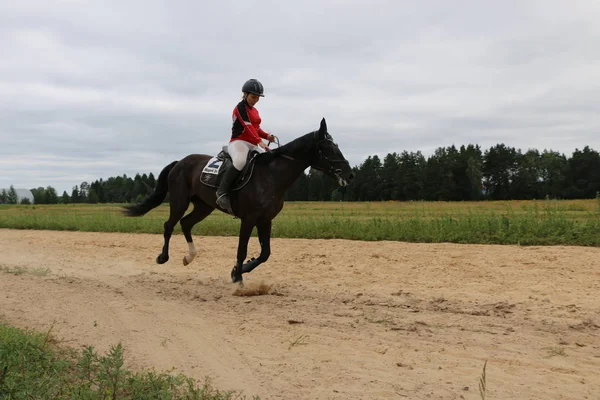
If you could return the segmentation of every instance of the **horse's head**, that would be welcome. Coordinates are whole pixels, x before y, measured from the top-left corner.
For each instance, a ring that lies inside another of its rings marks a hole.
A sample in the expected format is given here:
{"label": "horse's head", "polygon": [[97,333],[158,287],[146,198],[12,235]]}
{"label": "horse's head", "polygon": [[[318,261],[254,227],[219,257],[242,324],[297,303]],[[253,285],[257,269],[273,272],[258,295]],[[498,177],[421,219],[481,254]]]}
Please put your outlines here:
{"label": "horse's head", "polygon": [[325,119],[323,118],[321,122],[319,130],[314,132],[316,143],[317,154],[313,159],[310,166],[327,174],[337,180],[340,186],[347,186],[350,181],[354,178],[354,174],[348,162],[343,155],[338,146],[333,140],[332,136],[328,133]]}

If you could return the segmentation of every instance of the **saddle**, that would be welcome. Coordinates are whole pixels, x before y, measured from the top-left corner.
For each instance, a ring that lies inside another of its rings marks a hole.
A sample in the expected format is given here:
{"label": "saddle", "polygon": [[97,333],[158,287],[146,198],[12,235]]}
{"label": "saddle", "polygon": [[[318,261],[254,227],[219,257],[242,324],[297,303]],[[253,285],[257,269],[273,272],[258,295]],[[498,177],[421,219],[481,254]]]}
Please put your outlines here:
{"label": "saddle", "polygon": [[[210,187],[217,188],[225,171],[230,168],[234,168],[232,159],[227,151],[227,147],[225,145],[221,152],[220,152],[209,160],[203,169],[200,178],[201,183]],[[246,164],[231,188],[231,191],[237,191],[243,188],[248,182],[252,175],[257,158],[261,153],[255,150],[248,152]]]}

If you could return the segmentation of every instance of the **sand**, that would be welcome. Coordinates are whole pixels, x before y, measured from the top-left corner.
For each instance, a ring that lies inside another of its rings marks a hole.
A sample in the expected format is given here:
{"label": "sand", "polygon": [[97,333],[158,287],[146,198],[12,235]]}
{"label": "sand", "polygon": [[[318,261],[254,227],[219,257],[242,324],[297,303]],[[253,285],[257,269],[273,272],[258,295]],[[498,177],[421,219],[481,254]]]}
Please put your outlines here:
{"label": "sand", "polygon": [[[600,399],[600,249],[579,247],[536,247],[315,240],[272,239],[272,258],[245,277],[245,289],[258,296],[242,296],[229,277],[235,259],[237,237],[195,237],[199,255],[188,267],[181,261],[188,248],[182,235],[173,236],[169,263],[158,265],[154,262],[162,246],[162,235],[6,230],[0,230],[0,316],[17,326],[51,331],[63,344],[78,348],[92,344],[102,352],[121,341],[129,368],[180,372],[201,379],[208,375],[218,388],[238,390],[267,399],[480,399],[478,382],[487,359],[487,399]],[[251,238],[249,256],[258,256],[257,239]]]}

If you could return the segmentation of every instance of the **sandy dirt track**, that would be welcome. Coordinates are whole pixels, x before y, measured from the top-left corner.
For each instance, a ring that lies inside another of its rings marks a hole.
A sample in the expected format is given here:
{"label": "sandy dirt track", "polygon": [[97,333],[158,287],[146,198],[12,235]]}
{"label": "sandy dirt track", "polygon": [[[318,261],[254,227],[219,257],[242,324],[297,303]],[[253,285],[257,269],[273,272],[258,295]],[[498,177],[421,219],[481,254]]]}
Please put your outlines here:
{"label": "sandy dirt track", "polygon": [[[162,245],[162,235],[0,230],[0,316],[18,326],[46,330],[54,323],[54,335],[73,347],[91,344],[103,351],[121,340],[130,368],[172,369],[199,378],[210,376],[217,387],[238,390],[267,399],[479,399],[478,382],[484,363],[487,359],[488,399],[600,399],[600,249],[576,247],[534,247],[274,239],[272,259],[244,277],[248,289],[264,283],[272,286],[270,295],[247,297],[233,296],[237,286],[230,283],[229,274],[235,258],[237,238],[195,237],[199,257],[185,268],[181,261],[188,249],[183,236],[173,236],[169,263],[158,266],[154,261]],[[252,237],[249,256],[258,255],[258,241]],[[28,273],[8,273],[25,267]]]}

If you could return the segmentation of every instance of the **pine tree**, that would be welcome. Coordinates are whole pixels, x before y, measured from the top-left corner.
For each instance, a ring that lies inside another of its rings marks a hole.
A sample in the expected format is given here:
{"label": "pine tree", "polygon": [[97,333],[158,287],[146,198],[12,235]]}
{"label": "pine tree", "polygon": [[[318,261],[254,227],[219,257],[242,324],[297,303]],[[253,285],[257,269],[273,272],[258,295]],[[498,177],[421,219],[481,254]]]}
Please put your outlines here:
{"label": "pine tree", "polygon": [[11,185],[8,192],[7,201],[8,204],[18,204],[19,198],[15,189],[13,185]]}

